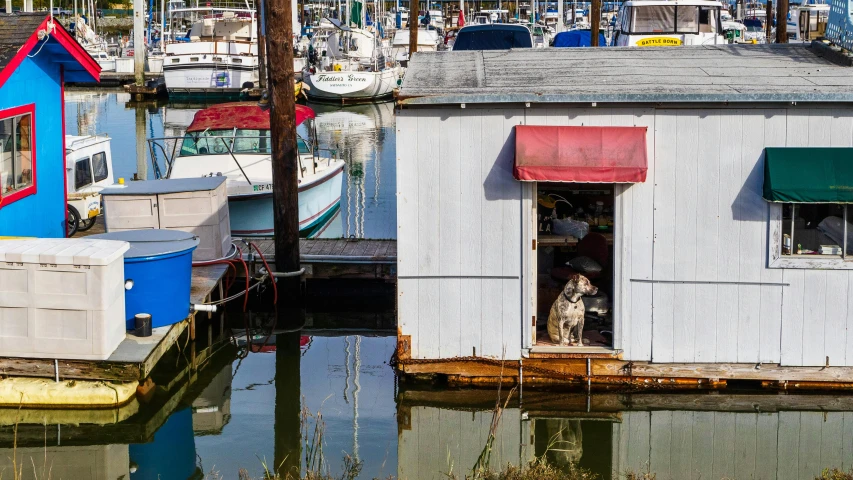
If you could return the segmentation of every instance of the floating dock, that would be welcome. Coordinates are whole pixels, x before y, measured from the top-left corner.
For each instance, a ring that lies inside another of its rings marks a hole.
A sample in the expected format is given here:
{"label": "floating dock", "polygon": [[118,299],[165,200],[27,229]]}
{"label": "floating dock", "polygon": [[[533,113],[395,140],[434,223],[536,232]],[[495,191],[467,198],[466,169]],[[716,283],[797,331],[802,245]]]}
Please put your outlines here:
{"label": "floating dock", "polygon": [[[154,329],[150,337],[141,338],[128,333],[125,339],[107,360],[65,360],[0,357],[0,375],[5,377],[0,383],[0,406],[17,406],[60,407],[84,403],[87,408],[104,408],[120,406],[131,402],[138,389],[143,395],[154,385],[148,380],[156,365],[187,331],[189,339],[185,342],[193,346],[196,335],[196,313],[191,313],[186,319],[175,324]],[[194,304],[209,302],[212,296],[224,297],[222,281],[227,268],[224,264],[193,268],[190,301]],[[69,385],[87,391],[76,393],[68,389]],[[187,353],[194,364],[196,359],[195,351]]]}
{"label": "floating dock", "polygon": [[[397,240],[349,239],[300,239],[300,260],[305,272],[305,280],[319,279],[376,280],[392,283],[396,282],[396,268]],[[269,264],[275,261],[273,237],[235,239],[235,243],[243,240],[254,243],[263,254]],[[263,265],[258,255],[251,255],[246,252],[243,259],[253,263],[257,267]]]}

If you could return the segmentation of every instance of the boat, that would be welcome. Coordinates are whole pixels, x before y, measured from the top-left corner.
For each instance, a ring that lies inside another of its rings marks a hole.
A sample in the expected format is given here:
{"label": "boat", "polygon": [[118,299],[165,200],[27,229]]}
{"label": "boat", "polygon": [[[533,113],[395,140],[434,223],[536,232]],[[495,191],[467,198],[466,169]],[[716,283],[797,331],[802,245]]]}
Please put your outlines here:
{"label": "boat", "polygon": [[66,191],[68,207],[68,237],[79,231],[89,230],[96,222],[97,218],[101,211],[100,191],[114,183],[110,142],[110,137],[106,135],[85,135],[79,136],[65,135]]}
{"label": "boat", "polygon": [[[391,44],[390,57],[402,65],[409,60],[409,41],[411,32],[408,28],[395,31]],[[417,52],[423,52],[436,51],[441,42],[441,38],[436,30],[419,28],[417,34]]]}
{"label": "boat", "polygon": [[[237,96],[244,88],[254,88],[258,83],[259,73],[256,16],[253,4],[246,0],[241,4],[211,5],[170,10],[170,15],[178,15],[179,19],[195,18],[186,38],[177,37],[164,44],[163,74],[169,95],[210,95]],[[173,26],[170,31],[179,30]]]}
{"label": "boat", "polygon": [[365,29],[347,26],[334,19],[327,19],[319,27],[331,25],[331,29],[326,28],[328,35],[322,41],[323,35],[316,38],[325,44],[315,44],[313,51],[320,53],[315,60],[303,73],[303,80],[308,88],[306,93],[310,99],[336,102],[371,101],[391,97],[398,84],[400,73],[397,65],[387,56],[377,32],[372,29]]}
{"label": "boat", "polygon": [[626,0],[617,15],[621,21],[616,25],[612,44],[616,46],[669,46],[692,45],[713,45],[726,43],[720,22],[721,2],[709,0]]}
{"label": "boat", "polygon": [[[270,127],[269,110],[264,110],[255,103],[233,102],[213,106],[197,112],[182,138],[148,139],[152,150],[171,151],[165,146],[173,141],[176,153],[168,162],[165,178],[192,178],[210,176],[227,176],[226,182],[232,234],[238,236],[268,235],[273,233],[273,195]],[[301,233],[310,232],[327,221],[336,212],[340,202],[344,162],[336,157],[336,153],[330,156],[309,139],[297,134],[299,171],[298,202],[299,229]],[[296,105],[296,126],[314,118],[314,111],[307,106]]]}
{"label": "boat", "polygon": [[458,30],[452,51],[465,50],[506,50],[516,48],[533,48],[533,41],[531,33],[527,26],[516,24],[474,24],[465,26]]}
{"label": "boat", "polygon": [[808,42],[825,36],[830,12],[830,5],[826,4],[809,4],[796,7],[791,10],[788,32],[793,41],[800,42]]}

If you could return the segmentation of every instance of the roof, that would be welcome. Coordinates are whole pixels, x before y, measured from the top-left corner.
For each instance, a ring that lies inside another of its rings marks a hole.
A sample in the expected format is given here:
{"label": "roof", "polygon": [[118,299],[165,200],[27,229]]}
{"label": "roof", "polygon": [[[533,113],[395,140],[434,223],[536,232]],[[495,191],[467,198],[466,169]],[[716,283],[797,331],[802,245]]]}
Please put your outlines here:
{"label": "roof", "polygon": [[39,28],[45,20],[46,14],[43,12],[0,14],[0,68],[4,68],[8,64],[18,51]]}
{"label": "roof", "polygon": [[53,30],[45,37],[39,38],[39,31],[47,31],[49,16],[42,12],[19,12],[8,14],[0,14],[0,73],[0,86],[4,83],[25,57],[35,50],[37,55],[57,55],[57,60],[63,64],[66,81],[99,81],[100,67],[97,63],[57,20],[53,25]]}
{"label": "roof", "polygon": [[840,55],[816,46],[800,44],[771,44],[767,45],[746,45],[659,47],[620,47],[569,49],[521,49],[497,51],[418,52],[410,63],[398,98],[404,105],[479,103],[640,103],[803,102],[853,102],[853,68],[834,63],[827,57]]}
{"label": "roof", "polygon": [[[270,115],[269,110],[264,110],[255,102],[232,102],[212,106],[197,112],[186,132],[201,132],[207,130],[230,130],[235,129],[270,130]],[[296,122],[297,126],[307,119],[315,116],[314,111],[306,106],[296,104]]]}

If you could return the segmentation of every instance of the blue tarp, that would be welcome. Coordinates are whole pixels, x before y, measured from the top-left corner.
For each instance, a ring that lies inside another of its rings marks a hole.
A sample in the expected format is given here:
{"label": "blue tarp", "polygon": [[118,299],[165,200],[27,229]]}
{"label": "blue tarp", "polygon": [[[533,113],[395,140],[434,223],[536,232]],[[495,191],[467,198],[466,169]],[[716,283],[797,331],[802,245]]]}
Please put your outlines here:
{"label": "blue tarp", "polygon": [[[554,37],[553,46],[559,48],[586,47],[591,47],[591,30],[573,30],[559,33]],[[603,33],[599,33],[599,46],[605,46],[607,45],[605,37]]]}

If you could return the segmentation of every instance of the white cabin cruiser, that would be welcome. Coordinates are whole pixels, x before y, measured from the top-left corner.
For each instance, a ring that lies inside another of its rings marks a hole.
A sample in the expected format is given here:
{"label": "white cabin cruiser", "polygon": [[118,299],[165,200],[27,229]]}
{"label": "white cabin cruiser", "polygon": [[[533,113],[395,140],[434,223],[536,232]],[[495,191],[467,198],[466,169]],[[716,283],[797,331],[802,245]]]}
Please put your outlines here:
{"label": "white cabin cruiser", "polygon": [[101,210],[100,191],[114,183],[112,165],[110,137],[106,135],[87,135],[81,136],[65,135],[66,190],[68,209],[68,231],[69,237],[78,231],[86,231],[94,225]]}
{"label": "white cabin cruiser", "polygon": [[163,70],[166,86],[170,95],[190,95],[205,94],[238,95],[242,89],[257,86],[259,76],[256,17],[254,8],[247,2],[241,7],[200,7],[171,10],[171,13],[185,18],[189,15],[200,14],[201,18],[194,21],[187,38],[176,38],[165,44]]}
{"label": "white cabin cruiser", "polygon": [[[410,32],[408,28],[395,31],[392,41],[390,54],[392,59],[399,63],[407,62],[409,58],[409,46]],[[417,34],[417,52],[430,52],[437,51],[438,47],[441,42],[441,38],[436,30],[419,28]]]}
{"label": "white cabin cruiser", "polygon": [[397,87],[397,82],[400,77],[399,71],[392,59],[386,56],[380,39],[373,30],[346,27],[336,20],[328,20],[335,28],[325,40],[325,48],[318,51],[318,46],[313,47],[318,56],[315,62],[303,72],[303,81],[309,88],[307,94],[310,99],[336,102],[371,101],[390,97]]}
{"label": "white cabin cruiser", "polygon": [[[164,153],[169,151],[165,143],[177,141],[175,156],[168,163],[167,178],[189,178],[225,175],[232,234],[240,236],[268,235],[273,233],[273,195],[270,127],[269,110],[262,110],[256,103],[236,102],[217,105],[198,111],[183,138],[149,139],[152,150],[160,147]],[[300,232],[307,232],[322,224],[336,212],[340,202],[344,164],[342,160],[320,155],[320,150],[309,141],[297,135],[299,152],[298,218]],[[296,125],[315,117],[314,111],[306,106],[296,105]]]}
{"label": "white cabin cruiser", "polygon": [[722,5],[719,1],[705,0],[628,0],[623,3],[618,15],[619,20],[615,29],[613,46],[669,46],[692,45],[710,45],[726,43],[723,34],[720,18]]}

